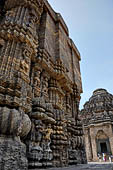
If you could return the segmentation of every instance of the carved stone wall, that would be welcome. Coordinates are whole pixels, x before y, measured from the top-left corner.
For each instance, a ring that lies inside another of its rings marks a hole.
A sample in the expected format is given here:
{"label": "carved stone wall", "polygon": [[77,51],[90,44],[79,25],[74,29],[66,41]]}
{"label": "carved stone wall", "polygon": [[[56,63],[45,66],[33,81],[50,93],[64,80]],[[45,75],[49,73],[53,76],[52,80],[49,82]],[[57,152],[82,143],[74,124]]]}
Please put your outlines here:
{"label": "carved stone wall", "polygon": [[80,55],[76,47],[73,42],[69,37],[68,29],[60,14],[58,14],[54,11],[46,0],[2,0],[0,6],[0,170],[16,169],[20,170],[25,169],[35,169],[40,167],[55,166],[66,166],[69,164],[74,164],[83,162],[83,156],[84,150],[82,124],[78,118],[80,97],[82,90],[79,60],[80,62]]}
{"label": "carved stone wall", "polygon": [[107,160],[109,160],[109,156],[113,155],[113,95],[109,93],[104,89],[98,89],[94,91],[93,94],[89,100],[89,101],[84,104],[84,108],[81,112],[81,116],[83,120],[84,128],[84,134],[86,149],[86,153],[88,162],[93,161],[99,161],[99,157],[102,160],[103,153],[107,155],[106,156]]}

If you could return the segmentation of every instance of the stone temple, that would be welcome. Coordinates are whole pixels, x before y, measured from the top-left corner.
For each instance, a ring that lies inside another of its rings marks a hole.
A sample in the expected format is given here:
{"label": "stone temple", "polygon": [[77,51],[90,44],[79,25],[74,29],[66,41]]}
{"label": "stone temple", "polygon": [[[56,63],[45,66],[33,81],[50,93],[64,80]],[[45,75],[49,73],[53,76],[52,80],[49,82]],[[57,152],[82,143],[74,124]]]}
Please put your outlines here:
{"label": "stone temple", "polygon": [[83,163],[85,157],[83,135],[82,125],[80,119],[78,118],[80,97],[82,91],[82,87],[80,69],[80,54],[73,42],[69,37],[68,29],[61,15],[53,10],[46,0],[0,0],[0,170],[25,170],[51,166],[58,167],[68,166],[70,164]]}
{"label": "stone temple", "polygon": [[86,102],[82,111],[81,112],[81,116],[83,120],[84,128],[84,133],[86,149],[87,159],[88,162],[92,162],[92,161],[96,162],[101,161],[104,153],[106,156],[107,161],[109,161],[109,156],[110,158],[113,154],[113,95],[107,92],[107,90],[103,89],[98,89],[94,91],[92,96],[91,97],[88,102]]}

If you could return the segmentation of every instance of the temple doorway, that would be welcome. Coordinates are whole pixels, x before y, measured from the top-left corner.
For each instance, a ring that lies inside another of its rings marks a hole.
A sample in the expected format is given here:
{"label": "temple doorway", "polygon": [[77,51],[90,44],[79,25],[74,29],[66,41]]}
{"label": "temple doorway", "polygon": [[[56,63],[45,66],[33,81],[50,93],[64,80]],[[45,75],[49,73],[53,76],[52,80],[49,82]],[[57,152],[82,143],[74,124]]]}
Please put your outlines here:
{"label": "temple doorway", "polygon": [[106,142],[102,142],[101,144],[100,142],[101,152],[102,153],[107,153],[108,151],[107,150],[107,146]]}
{"label": "temple doorway", "polygon": [[111,153],[111,149],[110,145],[109,138],[104,132],[105,131],[102,130],[98,131],[96,138],[97,148],[97,156],[99,154],[103,154],[104,153],[108,155],[112,154]]}

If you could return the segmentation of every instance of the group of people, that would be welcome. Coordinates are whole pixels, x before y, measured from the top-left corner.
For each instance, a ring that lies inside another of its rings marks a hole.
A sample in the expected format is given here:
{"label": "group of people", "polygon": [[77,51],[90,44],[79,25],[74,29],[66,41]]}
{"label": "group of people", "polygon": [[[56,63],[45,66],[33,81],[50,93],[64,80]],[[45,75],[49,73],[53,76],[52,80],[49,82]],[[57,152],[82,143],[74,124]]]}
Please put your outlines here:
{"label": "group of people", "polygon": [[[99,162],[103,161],[106,162],[107,160],[107,154],[103,153],[102,154],[98,154],[98,156]],[[113,156],[109,155],[109,162],[112,162],[112,157]]]}

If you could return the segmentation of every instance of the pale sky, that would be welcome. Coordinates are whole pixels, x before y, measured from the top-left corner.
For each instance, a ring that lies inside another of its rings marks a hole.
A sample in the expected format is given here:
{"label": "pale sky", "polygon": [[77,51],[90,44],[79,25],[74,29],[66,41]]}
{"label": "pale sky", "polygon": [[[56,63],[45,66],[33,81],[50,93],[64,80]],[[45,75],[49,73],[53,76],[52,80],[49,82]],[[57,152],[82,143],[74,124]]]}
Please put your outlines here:
{"label": "pale sky", "polygon": [[80,62],[82,80],[83,92],[81,96],[81,101],[80,108],[82,108],[84,103],[88,100],[94,90],[98,88],[104,88],[108,90],[108,92],[112,93],[113,95],[113,0],[48,0],[51,5],[55,11],[61,13],[61,14],[65,21],[69,29],[70,36],[73,40],[77,47],[81,55],[81,64]]}

